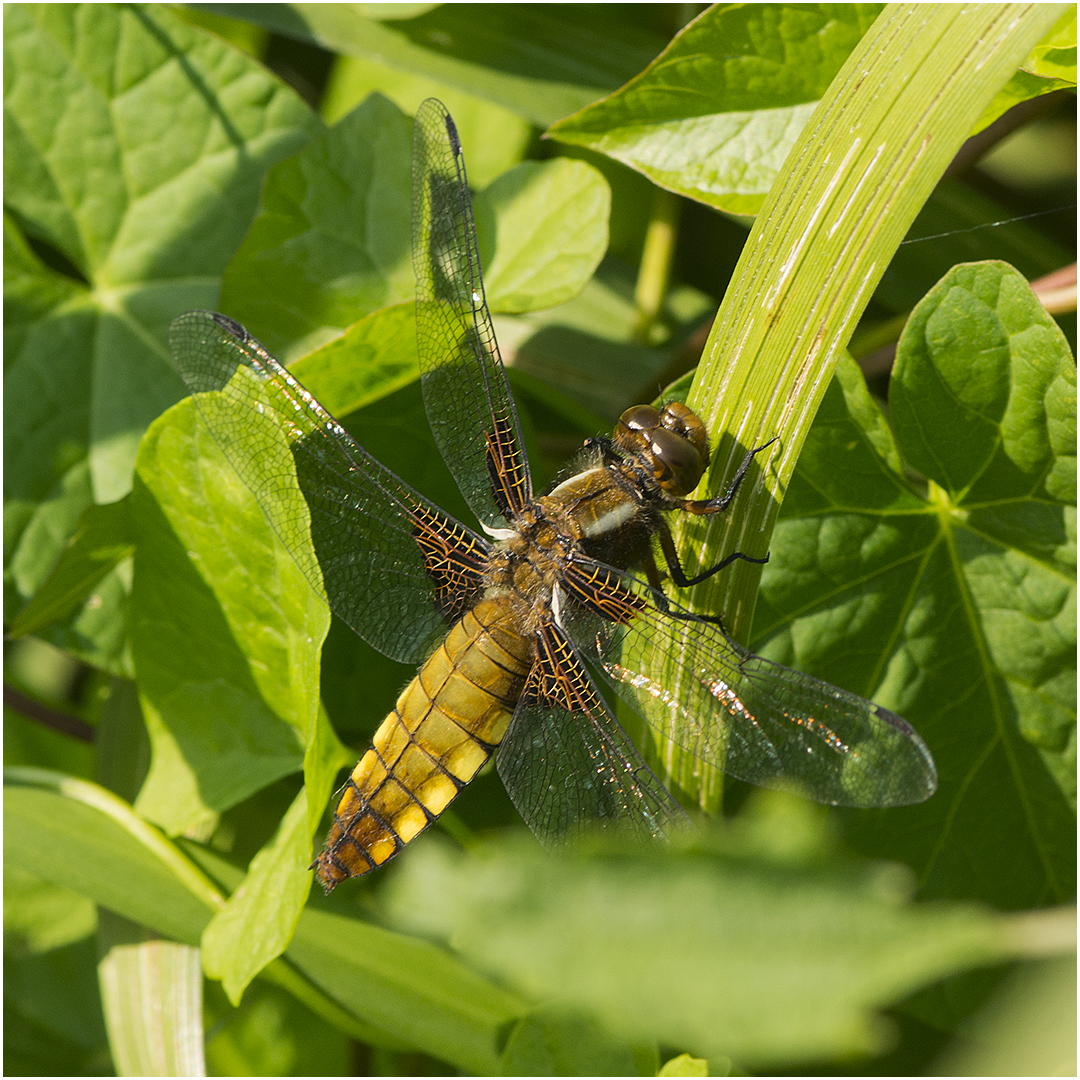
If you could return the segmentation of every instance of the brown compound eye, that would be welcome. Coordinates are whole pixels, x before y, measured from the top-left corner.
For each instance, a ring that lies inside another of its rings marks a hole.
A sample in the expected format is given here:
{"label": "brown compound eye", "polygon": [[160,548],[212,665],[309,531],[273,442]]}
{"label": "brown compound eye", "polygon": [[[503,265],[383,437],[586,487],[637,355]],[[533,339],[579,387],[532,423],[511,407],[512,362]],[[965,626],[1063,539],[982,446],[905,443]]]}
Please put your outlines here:
{"label": "brown compound eye", "polygon": [[679,402],[670,402],[659,412],[658,421],[661,426],[686,439],[697,451],[703,461],[703,468],[708,466],[710,455],[707,433],[704,424],[696,414],[685,405]]}
{"label": "brown compound eye", "polygon": [[651,435],[650,445],[653,473],[661,488],[670,494],[679,496],[687,494],[697,486],[704,472],[705,462],[695,445],[687,437],[659,426]]}
{"label": "brown compound eye", "polygon": [[635,454],[645,451],[648,446],[648,441],[654,430],[658,427],[661,414],[660,411],[648,405],[638,405],[627,409],[620,417],[613,436],[613,442],[622,449]]}

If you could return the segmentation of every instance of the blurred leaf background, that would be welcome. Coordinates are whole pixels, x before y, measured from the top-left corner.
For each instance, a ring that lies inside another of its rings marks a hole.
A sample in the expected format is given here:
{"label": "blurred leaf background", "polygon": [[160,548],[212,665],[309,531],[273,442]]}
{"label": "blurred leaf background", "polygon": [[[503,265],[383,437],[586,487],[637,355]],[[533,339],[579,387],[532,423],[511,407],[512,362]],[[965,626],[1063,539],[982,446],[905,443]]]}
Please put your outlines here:
{"label": "blurred leaf background", "polygon": [[842,813],[726,784],[725,821],[674,852],[597,851],[555,863],[533,849],[492,770],[478,778],[435,833],[377,877],[307,901],[307,862],[337,770],[351,764],[409,675],[328,617],[187,405],[164,344],[169,321],[188,308],[214,307],[246,323],[379,459],[455,515],[467,515],[429,435],[415,376],[408,210],[410,114],[433,93],[453,112],[466,150],[491,308],[541,486],[584,439],[693,369],[756,214],[815,105],[882,11],[881,5],[401,5],[6,6],[5,19],[5,1072],[26,1075],[253,1075],[850,1073],[1075,1074],[1075,997],[1067,904],[1075,897],[1075,277],[1043,288],[1048,315],[1025,284],[1075,264],[1075,9],[1066,9],[990,105],[884,272],[821,406],[784,500],[749,637],[754,649],[896,707],[927,737],[942,773],[942,792],[922,808]]}

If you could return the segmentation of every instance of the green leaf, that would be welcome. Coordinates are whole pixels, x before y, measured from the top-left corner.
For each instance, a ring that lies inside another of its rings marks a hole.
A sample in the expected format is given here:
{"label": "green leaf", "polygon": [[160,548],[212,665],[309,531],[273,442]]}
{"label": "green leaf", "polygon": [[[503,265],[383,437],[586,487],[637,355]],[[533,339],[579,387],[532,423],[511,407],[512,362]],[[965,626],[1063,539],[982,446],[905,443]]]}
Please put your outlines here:
{"label": "green leaf", "polygon": [[[427,97],[438,97],[451,112],[463,144],[468,147],[467,160],[470,183],[480,189],[522,160],[532,132],[532,126],[517,113],[477,97],[445,82],[354,56],[338,55],[333,62],[320,103],[320,113],[328,123],[336,123],[374,91],[386,95],[405,115],[412,116]],[[498,138],[489,137],[490,132],[498,132]]]}
{"label": "green leaf", "polygon": [[[259,65],[218,38],[183,22],[165,9],[90,4],[5,8],[5,204],[13,215],[6,223],[5,496],[9,513],[9,556],[19,597],[29,597],[52,570],[86,505],[116,501],[130,490],[137,443],[148,423],[183,393],[165,347],[165,329],[179,311],[216,302],[221,274],[253,217],[265,169],[307,141],[318,122],[298,97]],[[92,644],[81,651],[117,672],[124,668],[114,641]],[[25,237],[33,237],[65,271],[50,270],[31,250]],[[111,597],[104,606],[114,626],[127,598]],[[108,633],[101,619],[73,631],[85,637]]]}
{"label": "green leaf", "polygon": [[305,785],[281,821],[276,834],[253,859],[246,878],[205,931],[202,940],[205,970],[210,977],[221,979],[229,999],[236,1005],[251,980],[288,946],[312,886],[311,861],[313,836],[319,826],[338,770],[352,761],[353,755],[339,743],[324,713],[320,711],[315,737],[310,741],[305,758]]}
{"label": "green leaf", "polygon": [[664,1064],[657,1076],[689,1076],[704,1077],[709,1075],[708,1063],[707,1059],[695,1058],[685,1053],[672,1058]]}
{"label": "green leaf", "polygon": [[40,955],[20,956],[4,955],[4,1070],[6,1075],[98,1076],[112,1074],[95,972],[97,957],[93,939],[87,938]]}
{"label": "green leaf", "polygon": [[301,920],[286,956],[317,986],[362,1018],[432,1055],[478,1075],[496,1074],[503,1030],[528,1008],[522,997],[488,981],[433,944],[340,916],[308,909]]}
{"label": "green leaf", "polygon": [[657,184],[733,214],[756,214],[804,124],[845,60],[881,10],[881,4],[764,4],[711,7],[681,31],[647,69],[616,93],[549,129],[551,137],[600,151],[644,173]]}
{"label": "green leaf", "polygon": [[1022,65],[1023,69],[1037,76],[1062,80],[1076,84],[1077,14],[1075,7],[1065,11],[1058,22]]}
{"label": "green leaf", "polygon": [[586,1017],[575,1015],[557,1007],[546,1007],[534,1011],[518,1021],[511,1031],[499,1063],[499,1074],[510,1076],[637,1076],[633,1054],[629,1047],[615,1040],[594,1021]]}
{"label": "green leaf", "polygon": [[[1074,580],[1075,370],[1063,337],[1019,273],[998,262],[956,267],[917,307],[903,336],[889,396],[897,441],[893,443],[855,365],[841,365],[815,420],[787,494],[762,581],[752,643],[761,653],[878,700],[911,721],[935,754],[941,781],[938,793],[922,807],[844,815],[849,834],[863,850],[902,859],[915,867],[928,895],[978,898],[1007,908],[1066,900],[1074,889],[1075,709]],[[910,479],[900,457],[932,481],[926,489]]]}
{"label": "green leaf", "polygon": [[381,95],[375,94],[310,145],[270,170],[262,194],[259,215],[224,276],[220,307],[250,329],[275,354],[289,360],[325,343],[364,314],[411,297],[414,290],[410,251],[410,194],[411,126],[409,119]]}
{"label": "green leaf", "polygon": [[227,995],[234,1005],[238,1004],[245,988],[266,964],[284,951],[291,937],[312,883],[312,876],[307,866],[311,850],[307,788],[301,791],[281,822],[274,838],[254,857],[244,882],[208,926],[202,939],[206,972],[209,977],[221,979]]}
{"label": "green leaf", "polygon": [[[955,904],[918,907],[909,903],[910,876],[898,867],[801,855],[799,839],[790,854],[771,852],[749,834],[717,835],[691,852],[629,849],[587,857],[550,856],[520,838],[501,839],[470,858],[429,843],[402,863],[390,887],[389,910],[397,922],[450,940],[467,959],[528,995],[592,1013],[614,1037],[686,1047],[697,1056],[728,1056],[759,1069],[853,1053],[879,1052],[888,1040],[874,1012],[949,973],[1000,960],[1011,952],[1005,922],[978,908]],[[793,819],[822,813],[803,804],[784,813]],[[775,805],[786,797],[769,793],[761,803]]]}
{"label": "green leaf", "polygon": [[202,998],[203,978],[198,947],[153,938],[111,913],[105,912],[98,944],[104,954],[98,965],[98,977],[110,1048],[118,1076],[205,1076],[203,1047]]}
{"label": "green leaf", "polygon": [[5,769],[5,858],[51,882],[69,887],[135,922],[141,923],[185,944],[198,944],[202,930],[223,899],[198,868],[155,828],[134,814],[130,806],[103,788],[44,769]]}
{"label": "green leaf", "polygon": [[204,1005],[208,1038],[206,1050],[208,1074],[218,1076],[292,1076],[316,1067],[323,1076],[345,1076],[356,1069],[357,1048],[352,1038],[334,1027],[277,987],[258,981],[248,991],[241,1009],[234,1009],[212,983],[208,985]]}
{"label": "green leaf", "polygon": [[934,1066],[929,1075],[954,1076],[1067,1076],[1076,1074],[1076,957],[1062,957],[1024,965],[1016,970],[987,1005],[965,1027]]}
{"label": "green leaf", "polygon": [[297,361],[291,368],[293,373],[332,415],[346,416],[361,408],[376,403],[400,388],[416,381],[419,375],[414,304],[410,302],[381,309],[354,323],[339,337]]}
{"label": "green leaf", "polygon": [[395,19],[387,25],[363,16],[354,5],[214,4],[211,10],[256,22],[280,34],[317,43],[333,51],[353,55],[442,81],[512,110],[543,127],[580,108],[629,79],[655,56],[664,43],[648,24],[648,11],[639,16],[633,9],[584,5],[439,5],[413,18]]}
{"label": "green leaf", "polygon": [[1062,89],[1076,88],[1076,10],[1074,5],[1063,14],[1060,20],[1028,57],[990,105],[976,126],[976,131],[983,129],[1015,105],[1027,100]]}
{"label": "green leaf", "polygon": [[496,251],[485,272],[485,291],[490,308],[498,312],[521,312],[556,306],[579,294],[591,278],[607,248],[610,190],[600,171],[584,162],[560,158],[544,163],[526,162],[497,179],[476,202],[479,216],[489,208],[497,220]]}
{"label": "green leaf", "polygon": [[[137,801],[138,810],[176,834],[236,803],[273,780],[297,769],[317,716],[318,653],[330,619],[326,608],[272,531],[250,491],[231,468],[203,424],[193,400],[175,407],[150,428],[140,453],[134,511],[138,539],[134,592],[134,651],[143,706],[153,748],[150,773]],[[294,469],[283,441],[278,456],[260,461],[262,468]]]}
{"label": "green leaf", "polygon": [[133,552],[129,503],[126,498],[116,503],[90,506],[84,511],[78,527],[60,561],[42,587],[13,623],[8,636],[12,638],[39,631],[65,618],[83,602],[104,577]]}
{"label": "green leaf", "polygon": [[92,902],[70,889],[45,881],[36,874],[16,864],[4,864],[3,903],[5,953],[9,956],[48,952],[80,940],[92,934],[96,926],[96,911]]}
{"label": "green leaf", "polygon": [[[275,960],[261,973],[338,1026],[375,1045],[412,1046],[478,1074],[494,1072],[503,1030],[527,1010],[524,1000],[485,979],[434,945],[348,918],[308,909],[302,915],[285,960]],[[182,943],[195,945],[224,899],[202,868],[119,798],[96,786],[42,770],[5,769],[5,859],[50,881],[62,883],[115,912]],[[229,885],[239,881],[240,873],[204,848],[198,861]],[[42,852],[60,853],[77,851],[77,858],[42,858]]]}

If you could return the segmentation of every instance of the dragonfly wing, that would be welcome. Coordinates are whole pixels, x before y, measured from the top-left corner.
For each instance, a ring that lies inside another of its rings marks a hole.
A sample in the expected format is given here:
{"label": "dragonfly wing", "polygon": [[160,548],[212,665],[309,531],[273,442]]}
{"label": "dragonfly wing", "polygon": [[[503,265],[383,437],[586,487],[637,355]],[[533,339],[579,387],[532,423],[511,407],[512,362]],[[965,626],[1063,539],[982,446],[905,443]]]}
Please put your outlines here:
{"label": "dragonfly wing", "polygon": [[170,327],[169,342],[177,366],[213,436],[258,501],[273,528],[317,591],[324,589],[332,609],[366,641],[395,660],[421,662],[452,620],[478,595],[479,573],[487,552],[487,544],[425,500],[359,446],[322,407],[242,326],[216,313],[196,311],[179,316]]}
{"label": "dragonfly wing", "polygon": [[464,498],[481,523],[491,528],[505,528],[507,520],[532,500],[531,484],[518,421],[485,298],[476,234],[462,151],[452,119],[441,102],[428,98],[417,112],[414,129],[413,168],[413,262],[417,285],[417,335],[425,406],[437,445]]}
{"label": "dragonfly wing", "polygon": [[664,837],[686,822],[687,817],[644,761],[604,704],[585,667],[566,635],[557,626],[547,625],[538,634],[538,655],[506,734],[497,752],[497,768],[512,802],[535,835],[545,843],[564,841],[591,827],[618,827],[644,838]]}
{"label": "dragonfly wing", "polygon": [[822,803],[863,807],[901,806],[925,801],[937,788],[937,774],[930,752],[914,729],[901,717],[858,695],[755,655],[726,636],[716,623],[706,622],[668,599],[666,612],[657,608],[653,591],[631,575],[603,567],[611,588],[622,588],[627,595],[612,606],[628,614],[621,623],[578,608],[567,613],[567,626],[587,655],[596,655],[618,694],[631,704],[661,737],[738,778],[763,786],[789,786]]}

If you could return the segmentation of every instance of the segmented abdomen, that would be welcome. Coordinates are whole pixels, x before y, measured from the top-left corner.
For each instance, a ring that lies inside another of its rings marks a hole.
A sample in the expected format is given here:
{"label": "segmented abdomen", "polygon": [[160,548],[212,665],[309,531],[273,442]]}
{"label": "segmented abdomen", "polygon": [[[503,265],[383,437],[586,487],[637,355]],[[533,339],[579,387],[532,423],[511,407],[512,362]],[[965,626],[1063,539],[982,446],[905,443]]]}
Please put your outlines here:
{"label": "segmented abdomen", "polygon": [[355,767],[338,803],[324,850],[314,862],[319,880],[327,892],[347,877],[363,875],[383,864],[438,817],[487,760],[505,733],[532,662],[533,643],[514,629],[520,621],[507,598],[495,596],[481,601],[452,627],[441,645],[419,670],[373,737],[372,746]]}

